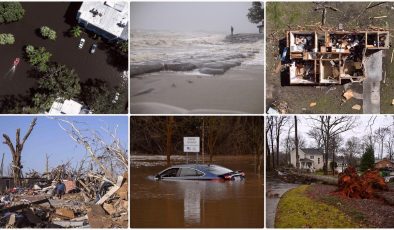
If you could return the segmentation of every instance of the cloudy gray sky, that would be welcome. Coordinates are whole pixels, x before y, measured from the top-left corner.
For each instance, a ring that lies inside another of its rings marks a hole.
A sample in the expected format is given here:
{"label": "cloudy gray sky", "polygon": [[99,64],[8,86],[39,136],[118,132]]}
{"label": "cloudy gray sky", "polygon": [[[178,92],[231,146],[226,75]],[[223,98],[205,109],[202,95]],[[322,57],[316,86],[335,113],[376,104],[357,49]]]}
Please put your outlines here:
{"label": "cloudy gray sky", "polygon": [[[393,124],[393,116],[383,115],[375,116],[366,116],[357,116],[356,127],[353,129],[346,132],[341,135],[346,140],[354,136],[361,138],[365,135],[371,133],[371,128],[373,132],[380,127],[385,127],[389,126]],[[307,142],[307,146],[312,147],[310,146],[315,146],[315,141],[306,134],[311,128],[312,122],[309,118],[312,116],[298,116],[299,121],[298,124],[299,125],[298,132]],[[282,139],[286,138],[288,127],[290,124],[290,122],[288,126],[287,124],[282,134]],[[291,116],[291,125],[294,121],[294,116]],[[293,127],[291,135],[294,136],[294,129]]]}
{"label": "cloudy gray sky", "polygon": [[251,2],[131,2],[131,30],[139,29],[171,31],[192,32],[230,32],[230,27],[234,26],[234,33],[258,33],[257,25],[249,22],[247,16],[248,10],[251,6]]}

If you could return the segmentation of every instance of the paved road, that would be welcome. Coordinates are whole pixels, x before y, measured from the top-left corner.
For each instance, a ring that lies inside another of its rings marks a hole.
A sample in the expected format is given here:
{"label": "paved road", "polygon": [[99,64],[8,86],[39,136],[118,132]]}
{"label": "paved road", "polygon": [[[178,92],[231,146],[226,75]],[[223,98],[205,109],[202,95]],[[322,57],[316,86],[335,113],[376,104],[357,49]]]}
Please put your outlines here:
{"label": "paved road", "polygon": [[289,190],[298,186],[300,185],[295,184],[285,183],[278,180],[272,180],[267,177],[267,188],[266,207],[266,227],[269,228],[274,228],[276,212],[279,201],[283,194]]}

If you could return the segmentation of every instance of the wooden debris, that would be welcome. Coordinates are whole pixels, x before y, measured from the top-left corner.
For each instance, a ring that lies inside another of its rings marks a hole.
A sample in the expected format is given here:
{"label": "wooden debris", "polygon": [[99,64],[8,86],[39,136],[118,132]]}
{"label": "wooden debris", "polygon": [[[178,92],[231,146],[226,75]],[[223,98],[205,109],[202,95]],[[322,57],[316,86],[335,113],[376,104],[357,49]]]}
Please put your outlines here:
{"label": "wooden debris", "polygon": [[312,107],[316,106],[318,104],[315,102],[311,102],[309,106]]}
{"label": "wooden debris", "polygon": [[71,209],[67,208],[58,208],[60,209],[56,209],[55,213],[56,215],[68,220],[73,219],[75,218],[75,214],[74,213]]}
{"label": "wooden debris", "polygon": [[350,89],[348,89],[343,95],[343,96],[346,100],[350,100],[353,96],[353,91]]}
{"label": "wooden debris", "polygon": [[357,104],[356,104],[351,108],[354,110],[361,110],[361,105]]}

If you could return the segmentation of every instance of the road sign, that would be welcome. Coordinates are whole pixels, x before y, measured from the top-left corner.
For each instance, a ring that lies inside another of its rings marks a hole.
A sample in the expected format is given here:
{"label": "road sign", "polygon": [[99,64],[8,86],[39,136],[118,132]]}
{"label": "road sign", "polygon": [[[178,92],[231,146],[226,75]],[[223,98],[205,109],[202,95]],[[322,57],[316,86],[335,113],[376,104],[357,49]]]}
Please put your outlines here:
{"label": "road sign", "polygon": [[184,137],[184,152],[200,152],[200,137]]}

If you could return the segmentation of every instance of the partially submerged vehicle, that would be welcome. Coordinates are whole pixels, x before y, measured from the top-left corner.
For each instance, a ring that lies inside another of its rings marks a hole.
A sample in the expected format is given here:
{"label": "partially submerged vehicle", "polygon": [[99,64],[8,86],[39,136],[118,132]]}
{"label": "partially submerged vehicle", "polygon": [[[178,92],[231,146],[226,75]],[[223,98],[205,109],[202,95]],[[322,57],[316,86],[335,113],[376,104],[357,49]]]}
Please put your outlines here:
{"label": "partially submerged vehicle", "polygon": [[382,50],[389,49],[389,31],[358,31],[354,32],[342,31],[288,31],[286,36],[287,40],[287,46],[282,55],[282,62],[284,58],[284,54],[289,62],[289,79],[290,85],[342,84],[343,80],[354,82],[360,82],[367,78],[381,79],[382,60]]}
{"label": "partially submerged vehicle", "polygon": [[230,169],[217,165],[211,164],[185,164],[183,165],[176,165],[168,168],[162,171],[155,176],[155,180],[223,180],[221,181],[230,180],[245,180],[245,173],[241,171],[234,171]]}

